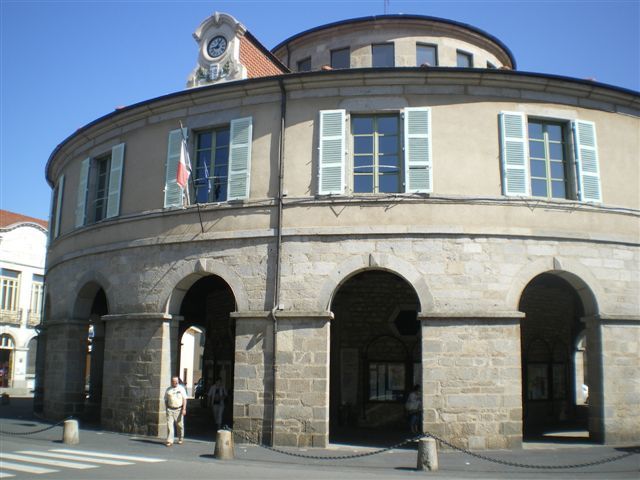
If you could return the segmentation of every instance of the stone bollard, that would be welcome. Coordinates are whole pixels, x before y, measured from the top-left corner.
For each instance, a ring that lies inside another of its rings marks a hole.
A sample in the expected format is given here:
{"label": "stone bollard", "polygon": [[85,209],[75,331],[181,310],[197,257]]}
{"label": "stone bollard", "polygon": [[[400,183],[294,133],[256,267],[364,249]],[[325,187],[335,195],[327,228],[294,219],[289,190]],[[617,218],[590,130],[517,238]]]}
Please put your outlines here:
{"label": "stone bollard", "polygon": [[232,432],[227,430],[218,430],[216,435],[216,439],[214,453],[214,458],[221,460],[231,460],[235,458],[234,447],[234,443],[233,439]]}
{"label": "stone bollard", "polygon": [[417,469],[424,471],[438,471],[438,457],[436,441],[434,438],[429,437],[419,439],[417,463]]}
{"label": "stone bollard", "polygon": [[79,444],[79,435],[78,420],[65,420],[63,428],[63,443],[71,445]]}

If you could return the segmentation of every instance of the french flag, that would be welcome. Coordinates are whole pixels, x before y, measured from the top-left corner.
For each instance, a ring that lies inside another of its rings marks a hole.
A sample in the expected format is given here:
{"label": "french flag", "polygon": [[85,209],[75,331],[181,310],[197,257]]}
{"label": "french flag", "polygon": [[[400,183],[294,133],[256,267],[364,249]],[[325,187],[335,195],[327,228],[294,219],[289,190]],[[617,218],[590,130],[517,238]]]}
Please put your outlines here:
{"label": "french flag", "polygon": [[179,161],[177,169],[177,173],[176,180],[178,184],[185,191],[188,181],[189,177],[191,173],[191,165],[187,148],[184,138],[181,143],[181,149]]}

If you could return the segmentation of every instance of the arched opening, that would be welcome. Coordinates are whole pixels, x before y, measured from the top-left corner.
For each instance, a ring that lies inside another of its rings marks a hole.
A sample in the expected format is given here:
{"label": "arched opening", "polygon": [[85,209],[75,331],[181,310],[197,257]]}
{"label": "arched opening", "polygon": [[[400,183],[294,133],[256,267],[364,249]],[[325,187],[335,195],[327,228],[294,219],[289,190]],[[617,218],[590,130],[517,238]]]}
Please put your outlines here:
{"label": "arched opening", "polygon": [[404,407],[406,398],[413,384],[421,384],[420,324],[417,318],[420,307],[418,297],[414,289],[407,281],[393,273],[380,270],[368,270],[355,275],[343,283],[336,292],[330,308],[336,318],[331,322],[330,359],[330,441],[375,445],[382,445],[407,436],[410,432]]}
{"label": "arched opening", "polygon": [[[219,377],[228,394],[223,402],[222,425],[233,426],[233,396],[235,341],[235,325],[229,314],[236,310],[236,300],[230,287],[221,277],[210,275],[201,278],[194,282],[185,294],[180,307],[180,315],[184,318],[179,329],[179,358],[183,357],[182,353],[186,350],[185,363],[179,362],[177,375],[184,381],[188,378],[192,379],[190,394],[195,397],[194,384],[201,383],[198,388],[199,398],[190,401],[189,410],[191,419],[186,432],[187,436],[196,436],[213,437],[215,428],[212,410],[209,405],[206,394]],[[186,363],[187,356],[193,363],[190,370]]]}
{"label": "arched opening", "polygon": [[86,333],[86,340],[87,344],[84,381],[85,403],[84,413],[83,417],[85,421],[96,422],[100,423],[100,417],[102,398],[104,362],[105,329],[104,322],[101,317],[108,314],[108,307],[106,295],[101,287],[95,294],[91,306],[88,325]]}
{"label": "arched opening", "polygon": [[27,379],[32,381],[35,377],[36,369],[36,361],[38,349],[38,337],[33,337],[35,338],[30,339],[27,345],[26,373]]}
{"label": "arched opening", "polygon": [[[521,324],[521,339],[523,418],[523,432],[525,440],[572,441],[584,441],[588,439],[588,405],[580,392],[588,390],[589,381],[586,369],[586,340],[585,327],[581,320],[586,308],[577,290],[564,278],[556,274],[544,273],[531,280],[522,293],[519,309],[526,314]],[[580,356],[576,350],[577,346],[581,347]]]}
{"label": "arched opening", "polygon": [[179,376],[183,382],[189,396],[200,399],[203,387],[201,387],[199,393],[194,390],[199,381],[202,386],[204,381],[203,377],[204,351],[206,332],[202,327],[192,325],[187,328],[181,336],[180,345],[180,351]]}
{"label": "arched opening", "polygon": [[13,337],[8,334],[2,334],[0,337],[0,388],[8,388],[13,386],[13,368],[15,344]]}

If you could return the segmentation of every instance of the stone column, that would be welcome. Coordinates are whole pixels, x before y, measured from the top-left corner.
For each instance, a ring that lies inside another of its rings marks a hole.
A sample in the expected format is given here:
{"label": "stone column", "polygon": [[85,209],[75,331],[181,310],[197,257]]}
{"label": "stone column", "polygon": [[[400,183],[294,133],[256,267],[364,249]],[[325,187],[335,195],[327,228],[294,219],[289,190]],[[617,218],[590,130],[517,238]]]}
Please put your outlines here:
{"label": "stone column", "polygon": [[88,321],[83,319],[71,319],[67,321],[54,321],[46,323],[46,358],[44,366],[44,389],[43,393],[44,405],[43,411],[46,418],[58,420],[70,415],[76,415],[82,413],[84,409],[85,393],[85,374],[87,350]]}
{"label": "stone column", "polygon": [[163,397],[166,389],[170,384],[177,351],[179,317],[161,313],[107,315],[102,317],[106,327],[105,336],[103,386],[101,414],[103,428],[117,431],[156,436],[164,435],[166,428],[166,421]]}
{"label": "stone column", "polygon": [[589,385],[589,430],[591,439],[606,444],[616,444],[640,441],[640,318],[627,316],[607,316],[601,315],[586,318],[587,328],[587,350]]}
{"label": "stone column", "polygon": [[[235,319],[236,324],[234,382],[233,428],[253,441],[265,444],[271,444],[271,438],[273,387],[273,323],[270,312],[264,311],[255,312],[231,312],[231,318]],[[242,437],[235,437],[239,442],[243,442]]]}
{"label": "stone column", "polygon": [[521,369],[520,320],[523,315],[519,312],[508,313],[483,318],[479,315],[460,316],[430,315],[420,318],[422,326],[423,416],[423,430],[437,435],[459,447],[481,450],[485,449],[520,448],[522,440],[522,402]]}
{"label": "stone column", "polygon": [[305,447],[324,447],[328,446],[329,406],[329,366],[330,312],[298,312],[278,311],[277,316],[276,369],[275,385],[276,397],[274,445]]}

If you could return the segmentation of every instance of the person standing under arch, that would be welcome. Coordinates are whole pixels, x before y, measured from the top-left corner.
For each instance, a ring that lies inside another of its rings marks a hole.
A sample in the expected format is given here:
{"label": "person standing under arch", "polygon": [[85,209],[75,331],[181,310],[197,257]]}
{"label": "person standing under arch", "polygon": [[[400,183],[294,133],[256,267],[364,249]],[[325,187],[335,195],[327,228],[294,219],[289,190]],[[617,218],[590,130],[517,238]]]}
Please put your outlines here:
{"label": "person standing under arch", "polygon": [[222,425],[222,420],[224,409],[224,403],[227,396],[227,392],[226,389],[222,383],[222,380],[219,376],[211,387],[207,395],[209,404],[212,408],[213,416],[217,431]]}

